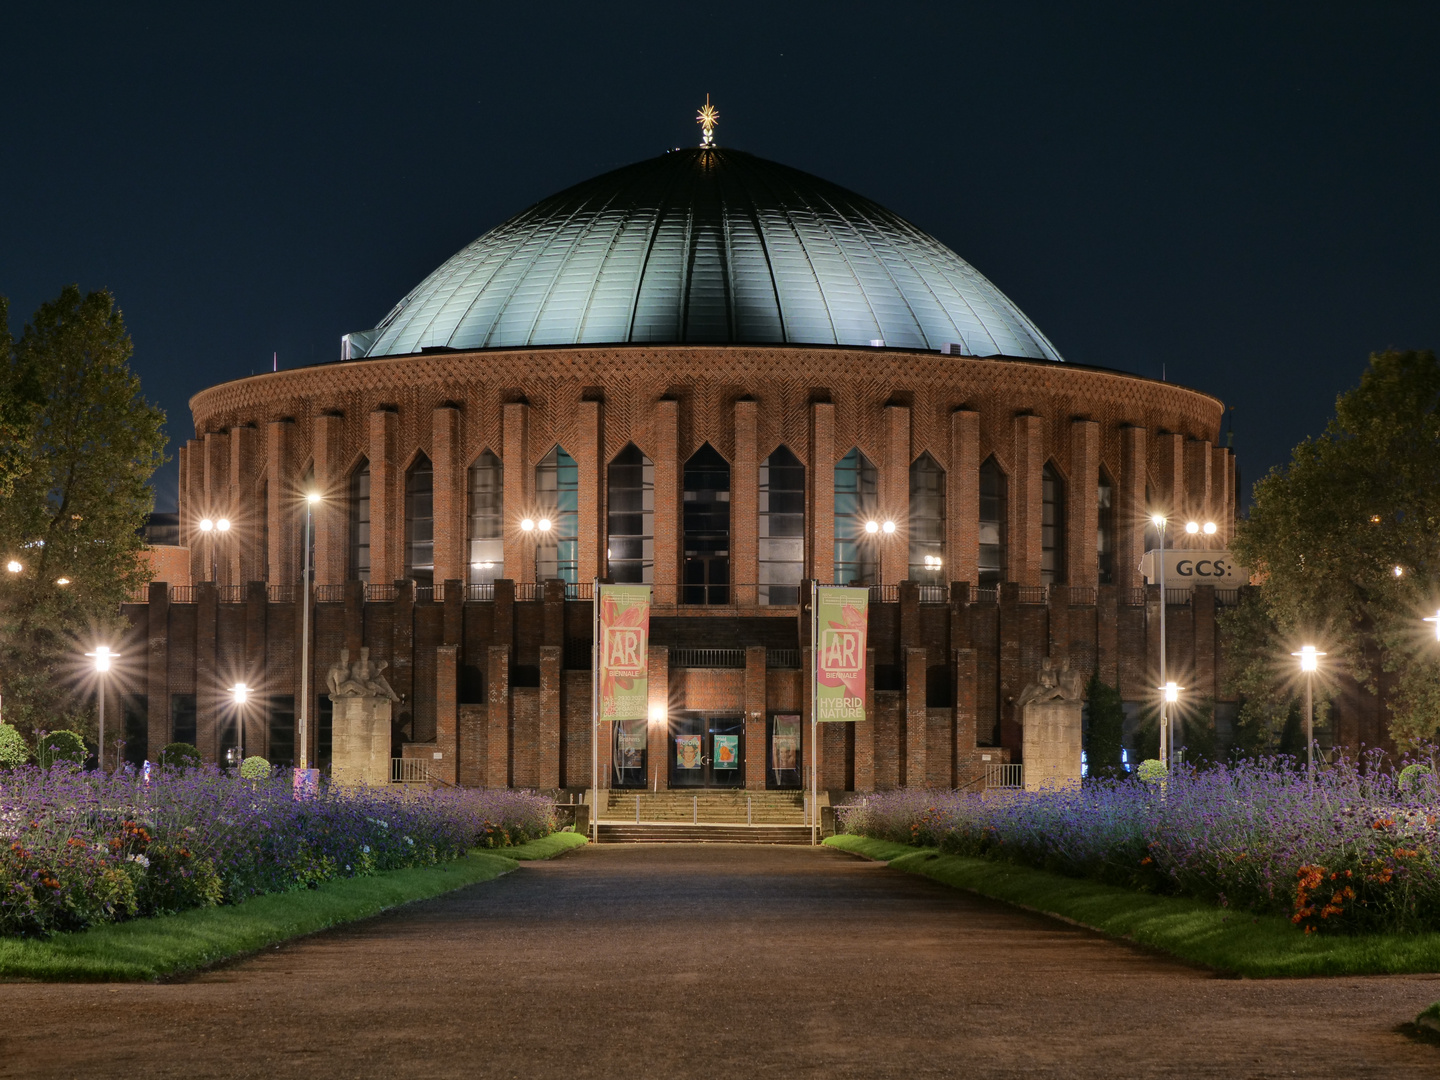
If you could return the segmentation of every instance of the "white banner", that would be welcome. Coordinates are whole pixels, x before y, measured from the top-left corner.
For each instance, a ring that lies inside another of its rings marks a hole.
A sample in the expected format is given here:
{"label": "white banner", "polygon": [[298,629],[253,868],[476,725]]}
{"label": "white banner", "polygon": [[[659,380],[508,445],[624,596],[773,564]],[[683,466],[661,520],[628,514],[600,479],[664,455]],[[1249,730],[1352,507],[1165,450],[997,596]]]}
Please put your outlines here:
{"label": "white banner", "polygon": [[[1166,549],[1165,554],[1165,583],[1168,589],[1197,585],[1211,585],[1221,588],[1236,588],[1249,583],[1250,572],[1236,562],[1228,551],[1193,551]],[[1158,549],[1151,549],[1142,557],[1140,568],[1147,584],[1159,584]]]}

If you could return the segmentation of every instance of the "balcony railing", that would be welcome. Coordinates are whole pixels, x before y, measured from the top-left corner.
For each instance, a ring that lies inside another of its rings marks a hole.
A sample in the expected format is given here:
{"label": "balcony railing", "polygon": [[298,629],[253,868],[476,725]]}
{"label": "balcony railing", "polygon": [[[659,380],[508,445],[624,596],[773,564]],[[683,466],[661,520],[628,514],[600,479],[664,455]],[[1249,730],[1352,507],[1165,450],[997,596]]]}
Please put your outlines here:
{"label": "balcony railing", "polygon": [[570,600],[593,600],[594,594],[594,582],[587,581],[575,583],[566,583],[565,590],[565,599]]}
{"label": "balcony railing", "polygon": [[899,584],[892,585],[869,585],[870,593],[869,598],[871,602],[880,603],[899,603]]}
{"label": "balcony railing", "polygon": [[267,600],[272,603],[293,603],[297,592],[295,585],[277,584],[269,584],[267,588]]}
{"label": "balcony railing", "polygon": [[998,587],[977,587],[971,591],[970,595],[972,603],[983,604],[998,604],[999,595],[999,591]]}
{"label": "balcony railing", "polygon": [[920,604],[945,604],[949,602],[949,589],[946,585],[926,584],[918,585],[919,600]]}
{"label": "balcony railing", "polygon": [[169,595],[169,599],[172,604],[186,604],[195,602],[195,586],[188,586],[177,585],[170,587]]}
{"label": "balcony railing", "polygon": [[321,585],[314,588],[314,598],[316,603],[338,603],[344,601],[345,587],[341,585]]}
{"label": "balcony railing", "polygon": [[364,590],[364,598],[366,602],[393,602],[397,595],[397,587],[393,584],[376,584],[366,583]]}
{"label": "balcony railing", "polygon": [[1094,606],[1097,602],[1097,589],[1090,587],[1068,587],[1066,594],[1062,594],[1069,606]]}
{"label": "balcony railing", "polygon": [[1239,604],[1241,596],[1241,588],[1226,588],[1228,589],[1217,588],[1215,591],[1215,600],[1217,605],[1226,606],[1234,606]]}
{"label": "balcony railing", "polygon": [[801,668],[801,649],[774,648],[766,650],[766,664],[768,668],[787,670],[797,670]]}
{"label": "balcony railing", "polygon": [[1019,586],[1018,591],[1018,602],[1022,604],[1048,604],[1049,587],[1043,586]]}
{"label": "balcony railing", "polygon": [[674,668],[710,668],[743,669],[745,665],[745,649],[699,648],[675,648],[670,651],[669,665]]}
{"label": "balcony railing", "polygon": [[470,601],[493,601],[495,597],[495,587],[493,582],[487,583],[476,583],[468,584],[465,588],[465,600]]}
{"label": "balcony railing", "polygon": [[1119,590],[1119,597],[1120,603],[1126,606],[1140,607],[1146,605],[1146,591],[1144,587],[1138,588],[1123,588]]}
{"label": "balcony railing", "polygon": [[516,601],[539,601],[543,599],[544,590],[543,583],[533,582],[516,582],[514,586],[514,597]]}
{"label": "balcony railing", "polygon": [[217,601],[223,603],[242,603],[245,599],[243,585],[216,585]]}

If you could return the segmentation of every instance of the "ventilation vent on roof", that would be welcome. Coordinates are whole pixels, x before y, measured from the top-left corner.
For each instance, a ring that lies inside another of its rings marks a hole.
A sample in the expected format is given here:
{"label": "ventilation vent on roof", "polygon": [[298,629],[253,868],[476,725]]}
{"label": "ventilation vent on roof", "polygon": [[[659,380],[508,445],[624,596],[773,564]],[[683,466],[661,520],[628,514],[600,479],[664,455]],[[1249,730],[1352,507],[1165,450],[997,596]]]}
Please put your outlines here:
{"label": "ventilation vent on roof", "polygon": [[946,355],[967,355],[966,345],[962,342],[953,342],[942,345],[940,352]]}
{"label": "ventilation vent on roof", "polygon": [[885,346],[885,340],[881,337],[876,339],[870,339],[869,343],[871,347],[882,348]]}

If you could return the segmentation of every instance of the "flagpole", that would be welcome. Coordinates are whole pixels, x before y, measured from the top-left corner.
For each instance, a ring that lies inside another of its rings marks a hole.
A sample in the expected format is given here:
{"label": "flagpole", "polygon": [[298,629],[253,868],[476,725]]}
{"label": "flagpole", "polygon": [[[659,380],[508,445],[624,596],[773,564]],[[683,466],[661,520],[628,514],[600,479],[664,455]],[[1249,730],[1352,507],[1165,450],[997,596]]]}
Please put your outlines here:
{"label": "flagpole", "polygon": [[600,586],[598,576],[592,582],[592,781],[591,832],[592,842],[598,843],[599,769],[598,736],[599,714],[600,646],[599,630]]}
{"label": "flagpole", "polygon": [[818,842],[819,811],[818,806],[818,659],[818,579],[811,579],[811,586],[811,736],[811,796],[810,803],[811,845],[816,846]]}

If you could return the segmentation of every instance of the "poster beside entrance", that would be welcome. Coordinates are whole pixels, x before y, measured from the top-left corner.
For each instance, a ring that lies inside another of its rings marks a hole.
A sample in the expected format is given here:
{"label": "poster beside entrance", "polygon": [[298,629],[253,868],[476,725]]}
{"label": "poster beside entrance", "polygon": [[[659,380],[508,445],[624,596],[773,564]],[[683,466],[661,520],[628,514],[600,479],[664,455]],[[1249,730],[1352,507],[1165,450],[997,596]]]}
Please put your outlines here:
{"label": "poster beside entrance", "polygon": [[774,717],[771,744],[772,761],[771,768],[778,774],[783,771],[794,771],[799,769],[799,759],[801,732],[799,715],[778,715]]}
{"label": "poster beside entrance", "polygon": [[680,769],[699,769],[703,766],[702,755],[702,735],[679,735],[675,736],[676,752],[676,766]]}
{"label": "poster beside entrance", "polygon": [[869,588],[826,587],[816,589],[816,628],[817,632],[815,692],[816,698],[816,718],[820,721],[863,721],[867,719],[866,682],[866,648]]}
{"label": "poster beside entrance", "polygon": [[739,735],[713,735],[714,755],[713,767],[718,770],[728,769],[732,770],[738,768],[739,762]]}
{"label": "poster beside entrance", "polygon": [[645,720],[648,716],[648,637],[651,588],[643,585],[601,585],[597,592],[599,647],[599,720]]}

